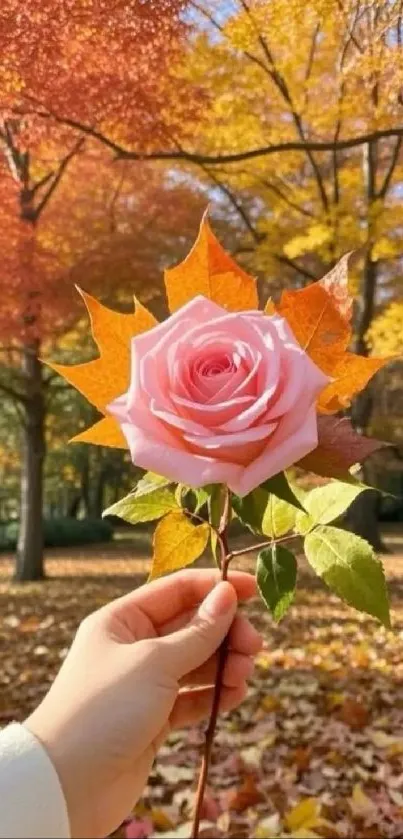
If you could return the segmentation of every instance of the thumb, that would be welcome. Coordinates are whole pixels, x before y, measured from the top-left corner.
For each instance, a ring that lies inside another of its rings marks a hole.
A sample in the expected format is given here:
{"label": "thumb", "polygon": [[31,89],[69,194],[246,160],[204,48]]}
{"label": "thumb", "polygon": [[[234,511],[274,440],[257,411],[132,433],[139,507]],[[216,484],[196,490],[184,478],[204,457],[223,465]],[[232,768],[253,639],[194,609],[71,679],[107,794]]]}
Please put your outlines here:
{"label": "thumb", "polygon": [[210,592],[200,606],[197,612],[188,626],[158,640],[165,648],[167,666],[174,677],[178,679],[200,666],[215,653],[227,634],[233,621],[237,607],[237,597],[234,587],[228,582],[219,582]]}

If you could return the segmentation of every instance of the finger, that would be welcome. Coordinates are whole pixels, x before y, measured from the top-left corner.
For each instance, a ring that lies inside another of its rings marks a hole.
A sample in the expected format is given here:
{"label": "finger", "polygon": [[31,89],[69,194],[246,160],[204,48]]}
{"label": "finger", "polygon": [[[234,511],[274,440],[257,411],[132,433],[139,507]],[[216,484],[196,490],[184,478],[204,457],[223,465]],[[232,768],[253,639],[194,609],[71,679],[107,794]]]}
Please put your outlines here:
{"label": "finger", "polygon": [[[170,717],[170,724],[171,728],[180,728],[198,723],[209,717],[212,707],[214,688],[207,688],[198,690],[180,692],[176,701]],[[239,705],[245,699],[247,692],[247,686],[245,682],[234,688],[222,687],[219,710],[222,712],[230,711]]]}
{"label": "finger", "polygon": [[263,640],[262,636],[245,615],[237,614],[233,622],[229,635],[229,644],[231,649],[239,653],[247,655],[256,655],[261,649],[263,644]]}
{"label": "finger", "polygon": [[[230,688],[234,688],[250,678],[254,669],[254,660],[248,656],[239,654],[234,652],[230,652],[226,661],[223,674],[223,686]],[[215,682],[217,671],[217,654],[202,665],[185,676],[182,681],[183,685],[189,687],[213,686]]]}
{"label": "finger", "polygon": [[[261,649],[263,641],[261,636],[258,632],[244,615],[238,614],[234,619],[230,632],[230,646],[237,651],[249,655],[254,655]],[[160,636],[168,635],[188,625],[194,617],[196,610],[194,609],[185,612],[178,616],[174,619],[160,626],[158,632]]]}
{"label": "finger", "polygon": [[178,680],[182,679],[185,675],[205,663],[216,651],[228,633],[235,616],[238,602],[235,588],[227,581],[221,581],[211,590],[199,607],[193,619],[188,625],[169,635],[163,636],[157,639],[156,645],[167,673]]}
{"label": "finger", "polygon": [[[219,580],[219,573],[212,569],[187,569],[151,582],[116,600],[107,607],[114,615],[124,621],[126,626],[130,626],[130,614],[133,607],[140,608],[157,630],[169,621],[173,620],[179,615],[197,607]],[[234,571],[229,573],[229,580],[233,586],[240,601],[248,599],[256,594],[256,582],[253,576],[245,572]]]}

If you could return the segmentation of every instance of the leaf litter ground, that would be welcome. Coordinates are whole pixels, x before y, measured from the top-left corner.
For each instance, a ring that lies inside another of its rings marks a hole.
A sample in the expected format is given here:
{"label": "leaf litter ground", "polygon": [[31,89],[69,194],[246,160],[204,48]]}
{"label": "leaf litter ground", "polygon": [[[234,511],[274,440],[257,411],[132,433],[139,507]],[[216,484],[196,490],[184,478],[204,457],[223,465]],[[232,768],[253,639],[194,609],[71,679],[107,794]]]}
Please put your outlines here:
{"label": "leaf litter ground", "polygon": [[[296,601],[283,623],[276,627],[257,600],[247,607],[253,619],[265,634],[265,650],[260,653],[247,700],[239,710],[220,719],[208,792],[204,804],[202,836],[251,837],[258,839],[274,836],[313,837],[402,837],[403,829],[403,536],[390,528],[386,541],[393,552],[383,558],[392,599],[393,631],[388,631],[340,603],[302,565]],[[48,551],[46,566],[50,578],[45,584],[12,585],[6,580],[11,568],[11,558],[0,558],[0,725],[23,719],[46,691],[63,659],[78,624],[87,613],[144,581],[149,567],[149,549],[146,537],[140,544],[124,540],[100,548]],[[116,835],[140,839],[147,836],[188,837],[196,767],[199,763],[203,735],[202,728],[173,734],[161,751],[142,802]]]}

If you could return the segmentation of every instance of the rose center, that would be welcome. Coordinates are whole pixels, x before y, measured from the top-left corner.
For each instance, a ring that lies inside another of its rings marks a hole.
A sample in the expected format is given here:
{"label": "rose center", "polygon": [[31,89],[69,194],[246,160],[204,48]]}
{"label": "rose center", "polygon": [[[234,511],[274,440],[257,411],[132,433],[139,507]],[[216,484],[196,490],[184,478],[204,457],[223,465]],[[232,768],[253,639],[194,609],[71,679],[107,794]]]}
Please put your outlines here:
{"label": "rose center", "polygon": [[194,372],[198,377],[209,378],[213,378],[224,375],[228,376],[230,374],[236,372],[237,366],[235,359],[231,355],[224,353],[215,353],[207,357],[204,356],[196,361],[194,367]]}

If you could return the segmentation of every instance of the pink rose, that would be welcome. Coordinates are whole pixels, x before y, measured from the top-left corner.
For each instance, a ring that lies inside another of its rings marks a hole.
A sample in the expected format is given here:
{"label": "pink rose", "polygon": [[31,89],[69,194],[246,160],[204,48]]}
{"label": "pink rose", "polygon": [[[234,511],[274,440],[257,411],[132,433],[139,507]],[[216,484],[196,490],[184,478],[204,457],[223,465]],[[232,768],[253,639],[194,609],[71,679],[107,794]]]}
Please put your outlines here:
{"label": "pink rose", "polygon": [[133,462],[141,467],[194,487],[212,483],[224,483],[242,497],[267,479],[293,464],[317,446],[316,398],[329,380],[301,348],[283,318],[257,311],[232,313],[199,295],[158,326],[132,339],[131,380],[128,391],[110,404],[107,409],[118,421],[128,442]]}

